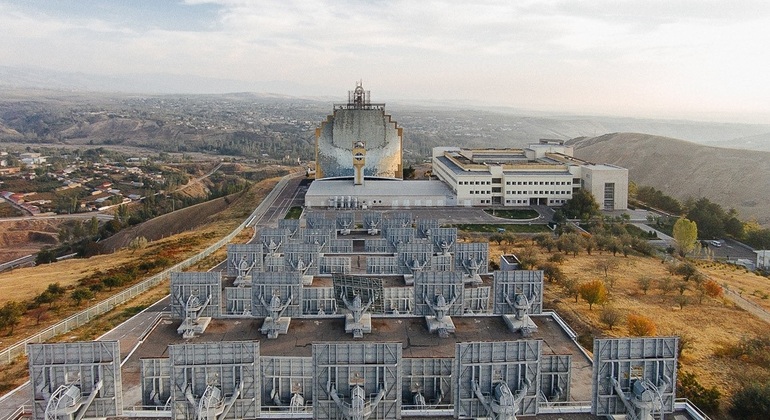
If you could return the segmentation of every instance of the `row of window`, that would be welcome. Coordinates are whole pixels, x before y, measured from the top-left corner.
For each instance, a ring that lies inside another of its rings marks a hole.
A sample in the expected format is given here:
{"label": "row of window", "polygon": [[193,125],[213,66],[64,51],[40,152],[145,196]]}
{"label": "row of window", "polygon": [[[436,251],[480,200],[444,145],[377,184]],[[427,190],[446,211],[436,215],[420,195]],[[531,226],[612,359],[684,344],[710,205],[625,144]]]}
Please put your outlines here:
{"label": "row of window", "polygon": [[505,185],[571,185],[569,182],[565,181],[507,181]]}
{"label": "row of window", "polygon": [[[571,193],[568,189],[563,191],[505,191],[506,195],[570,195]],[[468,193],[472,195],[491,194],[493,191],[486,190],[472,190]],[[494,191],[499,193],[501,191]]]}
{"label": "row of window", "polygon": [[[529,204],[530,201],[526,199],[522,200],[513,199],[509,199],[505,201],[508,204]],[[552,204],[561,204],[566,203],[567,200],[559,199],[556,200],[550,200],[551,205]]]}
{"label": "row of window", "polygon": [[[567,181],[506,181],[506,185],[572,185]],[[458,185],[488,185],[500,183],[498,178],[494,180],[498,182],[482,181],[458,181]]]}
{"label": "row of window", "polygon": [[536,194],[541,195],[545,194],[558,195],[569,195],[571,191],[568,190],[564,191],[506,191],[506,195],[526,195],[531,194],[535,195]]}

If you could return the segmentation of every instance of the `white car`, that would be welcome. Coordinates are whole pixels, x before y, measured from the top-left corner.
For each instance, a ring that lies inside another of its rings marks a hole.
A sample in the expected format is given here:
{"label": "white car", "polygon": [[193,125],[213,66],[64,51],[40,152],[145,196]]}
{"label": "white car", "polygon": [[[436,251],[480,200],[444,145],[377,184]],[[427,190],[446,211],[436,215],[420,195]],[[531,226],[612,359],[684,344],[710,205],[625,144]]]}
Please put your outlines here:
{"label": "white car", "polygon": [[722,245],[722,243],[718,240],[713,240],[708,242],[714,247],[721,247]]}

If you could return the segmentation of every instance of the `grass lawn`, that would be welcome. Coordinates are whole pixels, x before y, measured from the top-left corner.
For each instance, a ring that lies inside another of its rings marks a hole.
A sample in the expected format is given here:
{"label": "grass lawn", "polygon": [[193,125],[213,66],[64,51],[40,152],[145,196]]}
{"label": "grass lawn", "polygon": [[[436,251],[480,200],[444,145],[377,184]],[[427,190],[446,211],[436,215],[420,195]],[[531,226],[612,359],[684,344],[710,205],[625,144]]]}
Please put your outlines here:
{"label": "grass lawn", "polygon": [[489,208],[484,210],[486,213],[496,217],[519,220],[533,219],[538,217],[539,215],[537,211],[530,209],[491,209]]}
{"label": "grass lawn", "polygon": [[303,208],[298,206],[294,206],[296,207],[291,207],[288,211],[285,217],[285,219],[299,219],[303,211]]}

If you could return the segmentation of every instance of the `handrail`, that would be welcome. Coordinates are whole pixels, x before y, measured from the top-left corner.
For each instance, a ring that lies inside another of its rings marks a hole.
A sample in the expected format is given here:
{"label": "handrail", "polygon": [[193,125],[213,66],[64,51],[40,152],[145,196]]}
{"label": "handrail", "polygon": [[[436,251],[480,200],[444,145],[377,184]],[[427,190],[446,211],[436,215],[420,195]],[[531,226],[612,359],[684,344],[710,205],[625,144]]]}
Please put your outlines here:
{"label": "handrail", "polygon": [[264,215],[269,207],[267,203],[271,203],[274,199],[285,187],[289,180],[297,175],[297,173],[291,173],[284,176],[248,217],[229,234],[197,254],[175,265],[88,308],[74,314],[67,318],[0,351],[0,364],[10,364],[18,357],[26,354],[26,345],[32,343],[41,343],[58,335],[65,333],[81,326],[121,304],[135,297],[160,283],[169,277],[171,272],[178,272],[195,264],[213,253],[234,239],[244,228],[253,226],[253,223]]}
{"label": "handrail", "polygon": [[29,415],[33,414],[32,406],[28,405],[21,405],[14,411],[6,417],[5,416],[4,420],[16,420],[23,417],[21,416]]}
{"label": "handrail", "polygon": [[700,408],[687,398],[676,398],[674,402],[674,406],[675,410],[685,410],[693,419],[698,420],[711,420],[709,416],[703,412]]}

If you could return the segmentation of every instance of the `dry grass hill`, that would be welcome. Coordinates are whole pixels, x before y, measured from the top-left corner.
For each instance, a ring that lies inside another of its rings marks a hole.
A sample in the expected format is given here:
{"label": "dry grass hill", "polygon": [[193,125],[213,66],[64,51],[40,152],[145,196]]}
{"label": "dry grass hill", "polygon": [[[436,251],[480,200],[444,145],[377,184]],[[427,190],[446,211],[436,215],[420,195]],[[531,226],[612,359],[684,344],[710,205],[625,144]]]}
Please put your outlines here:
{"label": "dry grass hill", "polygon": [[592,138],[583,137],[571,140],[575,147],[575,156],[589,161],[614,164],[629,169],[629,179],[639,185],[652,186],[680,200],[690,197],[698,198],[703,196],[727,209],[735,208],[744,220],[755,219],[764,226],[770,226],[770,152],[754,151],[711,147],[671,138],[635,133],[614,133]]}

